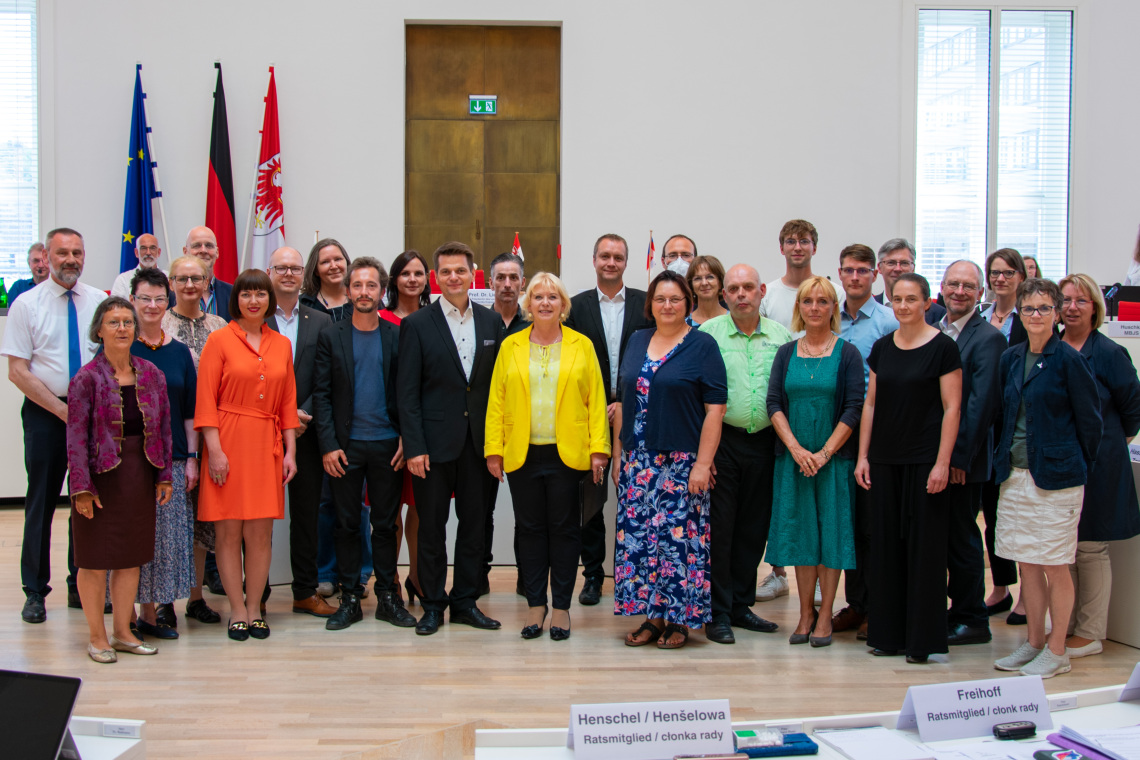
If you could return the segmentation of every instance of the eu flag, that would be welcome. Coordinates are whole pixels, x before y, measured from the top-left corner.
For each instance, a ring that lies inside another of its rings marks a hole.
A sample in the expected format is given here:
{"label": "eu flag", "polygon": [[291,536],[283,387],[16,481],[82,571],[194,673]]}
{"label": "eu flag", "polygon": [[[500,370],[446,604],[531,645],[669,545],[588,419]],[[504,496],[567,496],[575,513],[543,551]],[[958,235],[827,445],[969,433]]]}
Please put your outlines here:
{"label": "eu flag", "polygon": [[136,66],[136,76],[127,165],[127,177],[121,247],[120,271],[132,270],[139,264],[135,254],[136,238],[141,234],[154,232],[153,215],[151,201],[156,196],[154,176],[147,137],[150,130],[147,126],[144,105],[145,96],[141,83],[141,64]]}

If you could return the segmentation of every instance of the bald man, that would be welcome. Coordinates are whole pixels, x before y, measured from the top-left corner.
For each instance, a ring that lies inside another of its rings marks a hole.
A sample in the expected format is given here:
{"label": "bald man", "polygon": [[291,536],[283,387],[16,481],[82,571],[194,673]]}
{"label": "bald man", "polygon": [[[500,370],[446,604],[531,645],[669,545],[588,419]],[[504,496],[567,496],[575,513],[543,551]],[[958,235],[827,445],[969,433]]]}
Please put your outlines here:
{"label": "bald man", "polygon": [[750,608],[755,599],[758,566],[762,560],[771,520],[776,438],[766,408],[770,372],[777,350],[793,337],[780,322],[761,316],[760,309],[766,290],[756,269],[740,263],[727,271],[722,292],[731,312],[704,322],[699,328],[717,340],[727,369],[728,399],[720,443],[715,458],[716,486],[711,493],[710,528],[716,538],[712,543],[712,623],[706,626],[706,637],[715,643],[734,644],[733,627],[764,633],[776,631],[777,625],[754,614]]}
{"label": "bald man", "polygon": [[317,594],[317,518],[323,478],[323,467],[315,431],[311,429],[313,405],[314,365],[318,333],[333,322],[328,315],[299,303],[299,294],[304,272],[304,260],[298,250],[283,246],[272,253],[267,269],[277,300],[277,311],[267,319],[267,326],[289,338],[292,345],[297,394],[297,405],[301,426],[297,431],[296,455],[297,474],[289,484],[290,522],[290,552],[292,573],[293,611],[327,618],[337,611]]}
{"label": "bald man", "polygon": [[209,283],[202,301],[202,307],[205,312],[218,315],[227,321],[231,318],[229,310],[229,301],[232,288],[231,284],[217,279],[214,275],[214,265],[220,255],[215,234],[208,227],[201,226],[190,229],[183,249],[183,254],[196,256],[207,264]]}
{"label": "bald man", "polygon": [[[152,269],[157,267],[161,253],[157,239],[153,234],[145,233],[138,236],[135,240],[136,245],[134,252],[139,263],[135,268],[121,273],[117,276],[111,288],[110,295],[129,298],[131,294],[130,282],[137,272],[144,269]],[[169,304],[175,304],[172,297]]]}

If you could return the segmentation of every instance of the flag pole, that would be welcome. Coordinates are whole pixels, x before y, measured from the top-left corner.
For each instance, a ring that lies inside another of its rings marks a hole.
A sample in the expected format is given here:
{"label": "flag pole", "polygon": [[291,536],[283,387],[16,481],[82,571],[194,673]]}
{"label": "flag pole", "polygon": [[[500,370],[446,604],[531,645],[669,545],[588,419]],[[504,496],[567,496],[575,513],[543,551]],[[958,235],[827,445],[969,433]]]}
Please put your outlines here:
{"label": "flag pole", "polygon": [[[651,282],[651,277],[652,259],[647,260],[647,289]],[[650,244],[652,249],[653,234],[653,230],[651,228],[650,233]]]}
{"label": "flag pole", "polygon": [[[146,131],[147,153],[151,160],[151,168],[154,185],[155,197],[158,201],[159,216],[161,220],[164,234],[164,241],[168,265],[172,260],[170,251],[169,234],[165,214],[162,191],[160,186],[157,165],[153,148],[154,142],[148,116],[146,120],[147,126]],[[145,117],[146,111],[146,94],[144,90],[142,106]],[[136,70],[141,71],[141,61],[136,61]]]}
{"label": "flag pole", "polygon": [[[253,177],[248,206],[246,231],[243,243],[241,261],[241,268],[243,272],[246,267],[247,263],[252,221],[259,175],[259,166],[255,171]],[[263,118],[262,122],[264,123],[264,111],[267,106],[266,99],[263,99]],[[270,65],[268,70],[272,77],[274,66]],[[257,134],[261,134],[260,128]]]}

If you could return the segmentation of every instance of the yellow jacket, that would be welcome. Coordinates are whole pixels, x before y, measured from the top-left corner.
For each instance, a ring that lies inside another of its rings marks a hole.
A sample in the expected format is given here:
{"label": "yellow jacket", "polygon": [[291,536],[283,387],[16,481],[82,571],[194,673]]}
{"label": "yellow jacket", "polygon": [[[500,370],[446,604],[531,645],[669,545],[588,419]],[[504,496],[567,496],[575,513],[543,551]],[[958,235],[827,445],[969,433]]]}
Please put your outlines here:
{"label": "yellow jacket", "polygon": [[[590,453],[610,453],[609,428],[606,415],[607,399],[599,365],[592,342],[582,334],[564,326],[556,396],[555,421],[558,453],[563,462],[573,470],[590,470]],[[485,456],[504,456],[504,472],[516,471],[525,461],[529,446],[531,405],[530,392],[530,337],[532,326],[505,339],[501,345],[493,374],[487,412],[485,436]]]}

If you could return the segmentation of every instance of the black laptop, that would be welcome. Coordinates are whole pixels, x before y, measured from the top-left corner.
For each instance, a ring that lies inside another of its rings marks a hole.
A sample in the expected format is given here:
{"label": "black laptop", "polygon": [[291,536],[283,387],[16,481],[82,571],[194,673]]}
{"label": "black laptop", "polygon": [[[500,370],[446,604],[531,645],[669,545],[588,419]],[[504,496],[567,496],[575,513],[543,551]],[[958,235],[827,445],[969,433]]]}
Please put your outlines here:
{"label": "black laptop", "polygon": [[81,683],[79,678],[4,670],[0,670],[0,712],[9,728],[4,738],[4,756],[24,760],[78,760],[79,755],[71,738],[68,728]]}

